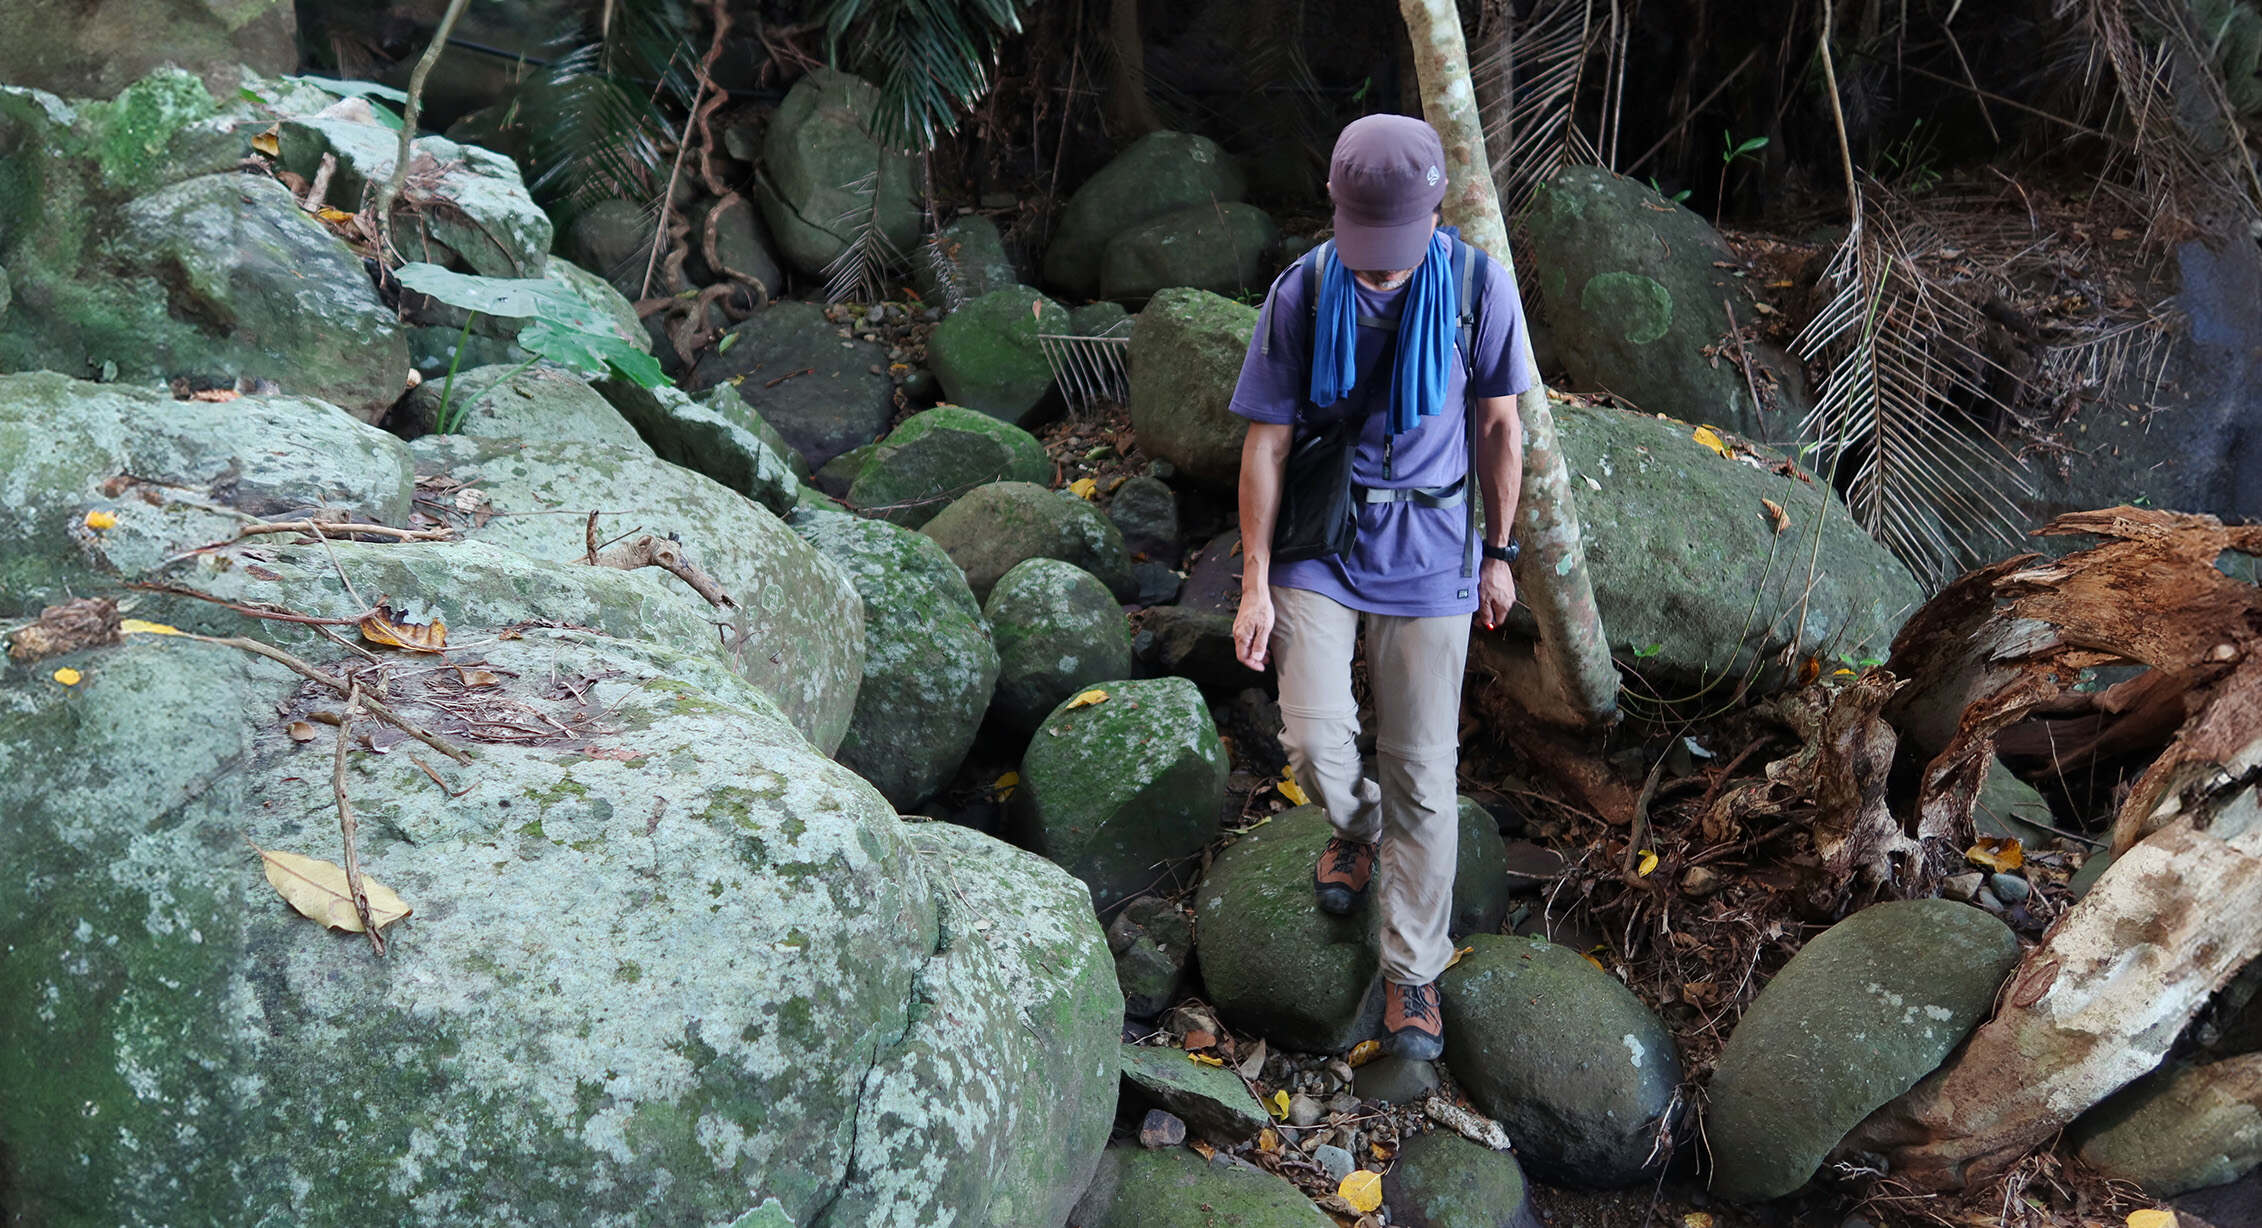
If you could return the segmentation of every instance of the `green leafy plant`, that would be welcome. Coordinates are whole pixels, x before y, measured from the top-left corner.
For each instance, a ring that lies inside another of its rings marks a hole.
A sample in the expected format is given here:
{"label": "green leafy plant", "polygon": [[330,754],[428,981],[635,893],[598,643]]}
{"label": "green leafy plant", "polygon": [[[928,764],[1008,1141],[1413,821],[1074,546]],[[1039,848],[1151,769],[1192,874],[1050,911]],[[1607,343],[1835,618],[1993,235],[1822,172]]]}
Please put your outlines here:
{"label": "green leafy plant", "polygon": [[[669,382],[655,359],[620,336],[612,322],[596,309],[547,279],[506,279],[462,274],[426,262],[402,265],[395,273],[405,288],[466,312],[526,320],[516,343],[532,356],[504,378],[544,359],[589,376],[610,373],[649,389]],[[454,433],[467,409],[454,405],[452,395],[456,365],[451,362],[436,428],[440,433]],[[473,320],[467,319],[456,351],[459,360]]]}
{"label": "green leafy plant", "polygon": [[881,101],[873,123],[875,137],[901,149],[931,150],[941,137],[957,130],[961,113],[977,104],[992,86],[991,74],[1005,37],[1021,33],[1021,14],[1031,0],[823,0],[812,14],[824,23],[829,57],[838,66],[876,81]]}
{"label": "green leafy plant", "polygon": [[1764,136],[1751,137],[1737,143],[1731,132],[1723,129],[1723,165],[1733,167],[1739,159],[1749,157],[1756,163],[1758,159],[1758,152],[1768,146],[1769,138]]}
{"label": "green leafy plant", "polygon": [[1645,646],[1633,647],[1630,654],[1637,660],[1647,659],[1658,655],[1663,649],[1662,643],[1651,643]]}
{"label": "green leafy plant", "polygon": [[368,103],[374,117],[387,128],[397,131],[404,125],[401,114],[384,104],[406,105],[408,97],[405,91],[370,81],[348,80],[315,75],[299,75],[284,79],[305,84],[342,98],[360,98]]}
{"label": "green leafy plant", "polygon": [[1669,195],[1664,192],[1657,179],[1653,175],[1649,180],[1650,185],[1655,193],[1662,198],[1670,200],[1676,203],[1684,203],[1691,195],[1691,189],[1684,188],[1677,192]]}

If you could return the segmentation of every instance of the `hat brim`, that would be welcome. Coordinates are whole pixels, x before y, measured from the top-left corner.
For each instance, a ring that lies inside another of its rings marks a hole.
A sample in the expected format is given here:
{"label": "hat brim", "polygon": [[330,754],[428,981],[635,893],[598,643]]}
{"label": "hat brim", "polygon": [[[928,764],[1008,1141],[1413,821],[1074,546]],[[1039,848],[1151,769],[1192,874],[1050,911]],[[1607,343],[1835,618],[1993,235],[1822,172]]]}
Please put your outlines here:
{"label": "hat brim", "polygon": [[1409,222],[1387,225],[1357,222],[1345,216],[1343,210],[1336,209],[1334,242],[1337,254],[1347,268],[1356,271],[1376,272],[1405,270],[1419,267],[1425,258],[1434,223],[1432,217],[1424,216]]}

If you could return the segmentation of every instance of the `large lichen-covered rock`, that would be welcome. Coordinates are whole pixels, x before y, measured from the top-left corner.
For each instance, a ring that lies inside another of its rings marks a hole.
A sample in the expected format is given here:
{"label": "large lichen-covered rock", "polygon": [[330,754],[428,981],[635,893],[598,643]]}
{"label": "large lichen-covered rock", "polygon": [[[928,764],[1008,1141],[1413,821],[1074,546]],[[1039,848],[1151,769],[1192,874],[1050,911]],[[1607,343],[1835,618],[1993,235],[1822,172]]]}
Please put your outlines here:
{"label": "large lichen-covered rock", "polygon": [[1210,1161],[1186,1148],[1151,1150],[1124,1143],[1106,1149],[1090,1185],[1069,1219],[1080,1228],[1331,1228],[1333,1221],[1284,1178],[1222,1157]]}
{"label": "large lichen-covered rock", "polygon": [[494,365],[458,372],[453,379],[425,382],[412,391],[399,412],[402,426],[420,433],[439,431],[444,425],[457,435],[490,439],[560,440],[620,448],[632,452],[652,452],[635,429],[611,403],[577,375],[559,368]]}
{"label": "large lichen-covered rock", "polygon": [[[738,672],[766,694],[826,753],[836,750],[850,723],[863,670],[866,637],[863,606],[849,575],[763,508],[710,480],[637,450],[559,440],[427,436],[412,444],[420,476],[444,477],[485,493],[483,506],[448,512],[464,535],[556,563],[580,560],[587,552],[587,513],[602,512],[597,531],[600,544],[623,534],[677,535],[687,554],[739,603],[734,609],[709,609],[703,645],[675,644],[689,652],[720,642]],[[682,582],[653,570],[679,589]]]}
{"label": "large lichen-covered rock", "polygon": [[1464,940],[1474,949],[1441,976],[1447,1062],[1477,1108],[1504,1124],[1525,1166],[1546,1180],[1583,1187],[1617,1187],[1645,1179],[1681,1079],[1681,1066],[1666,1027],[1631,991],[1575,950],[1538,939],[1479,934]]}
{"label": "large lichen-covered rock", "polygon": [[[389,955],[295,915],[263,878],[258,846],[336,859],[338,834],[328,743],[295,744],[287,720],[341,705],[279,664],[225,647],[145,635],[65,659],[83,678],[73,689],[20,671],[0,682],[1,962],[0,1140],[11,1160],[0,1212],[32,1222],[223,1223],[254,1209],[298,1223],[730,1223],[765,1206],[791,1223],[1056,1223],[1104,1137],[1117,1073],[1105,952],[1076,884],[1038,861],[970,833],[910,833],[869,786],[820,757],[764,697],[712,662],[585,631],[532,628],[469,654],[497,679],[466,692],[452,670],[397,671],[385,685],[397,712],[456,737],[476,732],[448,710],[488,704],[562,733],[473,743],[469,766],[434,760],[461,793],[450,799],[404,754],[351,753],[344,781],[360,819],[360,865],[416,910],[387,931]],[[1012,935],[983,932],[991,913],[1015,917]]]}
{"label": "large lichen-covered rock", "polygon": [[1235,1071],[1194,1062],[1186,1051],[1169,1046],[1149,1047],[1123,1043],[1120,1056],[1125,1099],[1157,1106],[1183,1119],[1192,1131],[1220,1146],[1250,1141],[1270,1124],[1270,1116]]}
{"label": "large lichen-covered rock", "polygon": [[874,784],[901,811],[908,812],[951,778],[971,747],[999,676],[999,652],[961,572],[932,540],[892,524],[842,515],[804,515],[795,516],[792,528],[851,575],[866,611],[866,643],[862,681],[853,715],[835,757]]}
{"label": "large lichen-covered rock", "polygon": [[1029,482],[999,482],[980,487],[949,505],[920,530],[940,543],[964,572],[977,598],[986,601],[993,586],[1011,569],[1029,558],[1052,558],[1075,564],[1099,579],[1121,601],[1137,591],[1119,530],[1089,503],[1067,492],[1054,492]]}
{"label": "large lichen-covered rock", "polygon": [[1279,241],[1279,231],[1269,215],[1255,206],[1237,202],[1193,206],[1156,217],[1117,234],[1108,243],[1103,253],[1101,292],[1108,299],[1137,303],[1168,287],[1190,287],[1225,294],[1245,293],[1262,289],[1266,280],[1265,258]]}
{"label": "large lichen-covered rock", "polygon": [[1029,423],[1046,404],[1053,387],[1052,369],[1036,341],[1039,332],[1060,332],[1068,327],[1068,311],[1036,290],[1022,286],[1009,286],[981,296],[952,312],[934,331],[928,341],[928,363],[952,401],[1019,425]]}
{"label": "large lichen-covered rock", "polygon": [[1100,682],[1131,675],[1131,633],[1127,618],[1103,584],[1075,565],[1050,558],[1033,558],[1016,565],[994,586],[983,609],[996,645],[998,666],[991,710],[1007,727],[1025,733],[1032,730],[1063,701]]}
{"label": "large lichen-covered rock", "polygon": [[1045,720],[1023,757],[1020,785],[1011,802],[1017,840],[1067,869],[1090,886],[1094,907],[1104,913],[1171,876],[1154,868],[1196,854],[1218,831],[1228,766],[1223,745],[1198,690],[1181,679],[1108,682],[1106,701],[1071,709],[1066,702]]}
{"label": "large lichen-covered rock", "polygon": [[1741,261],[1714,229],[1696,214],[1637,181],[1598,168],[1571,167],[1542,186],[1525,221],[1536,285],[1560,359],[1578,388],[1605,388],[1642,409],[1720,426],[1757,440],[1795,440],[1805,405],[1795,394],[1801,379],[1796,365],[1761,347],[1751,353],[1779,378],[1782,398],[1771,406],[1753,406],[1745,374],[1733,363],[1716,361],[1704,352],[1730,334],[1726,301],[1744,324],[1759,318],[1743,280],[1732,275]]}
{"label": "large lichen-covered rock", "polygon": [[[469,272],[490,277],[530,278],[543,276],[553,236],[551,220],[529,195],[516,164],[505,155],[435,136],[417,138],[410,150],[410,183],[393,207],[391,223],[397,245],[416,258],[442,264],[461,263]],[[399,155],[399,132],[379,124],[329,114],[286,119],[277,135],[281,167],[313,180],[325,155],[334,156],[337,165],[329,186],[330,199],[350,207],[374,194],[392,175]]]}
{"label": "large lichen-covered rock", "polygon": [[[1898,628],[1924,595],[1908,569],[1854,524],[1847,509],[1825,485],[1776,474],[1744,457],[1724,458],[1693,439],[1691,426],[1636,413],[1555,401],[1552,408],[1571,474],[1598,606],[1616,653],[1648,680],[1668,692],[1752,676],[1762,684],[1786,676],[1771,664],[1795,644],[1797,657],[1883,656]],[[1785,508],[1789,527],[1777,534],[1760,500],[1769,499]],[[1518,611],[1507,625],[1522,635],[1533,634],[1528,612]]]}
{"label": "large lichen-covered rock", "polygon": [[1854,914],[1813,939],[1766,985],[1733,1030],[1711,1077],[1706,1129],[1715,1163],[1713,1190],[1728,1198],[1754,1201],[1782,1196],[1805,1184],[1832,1148],[1865,1117],[1931,1072],[1991,1009],[1998,988],[2020,958],[2018,939],[2004,923],[1979,909],[1941,898],[1879,903]]}
{"label": "large lichen-covered rock", "polygon": [[1211,139],[1189,133],[1158,131],[1139,138],[1081,186],[1064,207],[1044,260],[1044,279],[1079,298],[1099,297],[1104,251],[1112,238],[1151,218],[1193,206],[1242,200],[1247,182],[1237,163]]}
{"label": "large lichen-covered rock", "polygon": [[171,0],[13,0],[0,8],[0,81],[72,97],[110,97],[147,73],[167,63],[209,67],[208,86],[234,89],[245,66],[257,72],[284,73],[297,68],[297,24],[292,0],[239,0],[233,3],[176,3]]}
{"label": "large lichen-covered rock", "polygon": [[685,384],[696,395],[727,384],[814,467],[880,437],[894,411],[894,385],[886,373],[886,347],[854,337],[828,319],[819,304],[783,301],[763,310],[729,334],[730,344],[707,351]]}
{"label": "large lichen-covered rock", "polygon": [[[174,555],[233,537],[246,518],[286,518],[318,508],[392,524],[406,524],[413,490],[413,461],[401,441],[329,405],[283,396],[246,396],[227,403],[177,402],[156,391],[72,380],[50,372],[0,375],[0,526],[0,622],[13,622],[67,596],[84,595],[99,583],[143,578]],[[109,528],[91,528],[86,517],[96,511],[117,517]]]}
{"label": "large lichen-covered rock", "polygon": [[595,388],[661,459],[692,469],[754,500],[781,518],[789,514],[797,501],[802,477],[807,476],[807,463],[731,389],[721,387],[697,399],[669,386],[646,388],[632,381],[615,378],[598,383]]}
{"label": "large lichen-covered rock", "polygon": [[950,222],[921,250],[909,254],[914,285],[928,301],[945,304],[973,300],[1019,283],[1019,275],[1007,253],[995,222],[981,214],[966,214]]}
{"label": "large lichen-covered rock", "polygon": [[402,330],[350,247],[302,210],[281,183],[234,172],[263,123],[220,109],[195,77],[165,69],[132,85],[113,100],[74,105],[28,89],[0,85],[0,216],[0,264],[7,267],[14,300],[0,320],[0,370],[54,370],[75,376],[144,383],[184,378],[197,387],[235,387],[239,381],[268,381],[287,393],[330,401],[372,421],[396,399],[409,373],[408,347]]}
{"label": "large lichen-covered rock", "polygon": [[2262,1053],[2248,1053],[2197,1066],[2165,1068],[2136,1082],[2085,1114],[2072,1129],[2082,1161],[2105,1176],[2134,1183],[2152,1197],[2161,1198],[2234,1181],[2262,1165]]}
{"label": "large lichen-covered rock", "polygon": [[878,91],[868,83],[831,69],[818,67],[795,84],[768,124],[759,189],[760,205],[787,264],[805,276],[823,278],[828,265],[847,248],[860,228],[873,223],[896,252],[912,252],[919,239],[920,211],[913,183],[913,164],[908,155],[884,148],[872,135],[872,122],[880,102]]}
{"label": "large lichen-covered rock", "polygon": [[1009,481],[1043,484],[1051,478],[1052,464],[1041,443],[1026,430],[990,415],[958,406],[940,405],[907,418],[865,454],[845,494],[851,505],[908,527],[921,527],[960,495],[992,482]]}
{"label": "large lichen-covered rock", "polygon": [[1247,422],[1228,409],[1259,313],[1256,309],[1201,290],[1167,289],[1155,295],[1133,321],[1129,351],[1131,420],[1142,451],[1169,462],[1189,478],[1219,488],[1232,488],[1238,481],[1240,455]]}
{"label": "large lichen-covered rock", "polygon": [[1383,1182],[1384,1201],[1392,1210],[1393,1222],[1412,1228],[1539,1228],[1540,1222],[1520,1165],[1513,1154],[1493,1151],[1448,1130],[1434,1130],[1405,1141]]}
{"label": "large lichen-covered rock", "polygon": [[[1293,1049],[1338,1052],[1367,1037],[1379,1023],[1380,995],[1371,993],[1378,968],[1372,899],[1347,918],[1318,909],[1311,876],[1333,827],[1319,805],[1297,807],[1244,834],[1215,859],[1196,896],[1197,956],[1212,1003],[1235,1025]],[[1457,861],[1452,908],[1455,934],[1496,929],[1506,909],[1505,858],[1493,821],[1478,804],[1462,797],[1458,802]]]}

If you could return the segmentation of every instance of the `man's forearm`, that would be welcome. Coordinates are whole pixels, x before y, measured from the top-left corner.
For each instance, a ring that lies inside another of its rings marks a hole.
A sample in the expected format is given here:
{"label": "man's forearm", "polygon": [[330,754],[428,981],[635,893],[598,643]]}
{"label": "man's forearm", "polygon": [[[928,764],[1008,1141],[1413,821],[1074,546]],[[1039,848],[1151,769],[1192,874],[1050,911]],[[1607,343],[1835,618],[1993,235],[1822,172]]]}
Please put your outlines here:
{"label": "man's forearm", "polygon": [[1487,544],[1504,545],[1513,534],[1513,520],[1520,496],[1523,461],[1523,434],[1515,397],[1484,398],[1478,402],[1479,422],[1478,459],[1482,481]]}
{"label": "man's forearm", "polygon": [[1242,552],[1242,579],[1244,591],[1269,585],[1270,552],[1291,428],[1252,423],[1245,438],[1238,486]]}

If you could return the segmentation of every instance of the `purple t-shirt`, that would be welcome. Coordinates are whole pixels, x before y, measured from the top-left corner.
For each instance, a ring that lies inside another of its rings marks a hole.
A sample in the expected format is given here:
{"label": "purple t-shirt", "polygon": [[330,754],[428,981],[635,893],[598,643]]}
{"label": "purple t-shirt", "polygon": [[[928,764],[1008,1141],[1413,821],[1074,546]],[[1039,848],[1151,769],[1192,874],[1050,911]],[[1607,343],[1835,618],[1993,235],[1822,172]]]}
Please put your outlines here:
{"label": "purple t-shirt", "polygon": [[[1386,615],[1432,617],[1474,613],[1477,607],[1474,563],[1465,578],[1463,547],[1476,548],[1468,536],[1466,507],[1438,508],[1404,501],[1362,505],[1356,542],[1349,555],[1272,565],[1273,584],[1320,593],[1351,609]],[[1376,400],[1352,464],[1356,484],[1376,488],[1429,488],[1449,485],[1462,477],[1469,463],[1465,414],[1470,387],[1477,397],[1514,396],[1537,385],[1518,293],[1506,266],[1493,262],[1476,313],[1470,368],[1464,368],[1456,345],[1441,413],[1419,416],[1417,426],[1394,440],[1391,477],[1383,477],[1383,450],[1388,414],[1386,379],[1361,380]],[[1271,424],[1293,423],[1310,386],[1308,339],[1313,323],[1301,269],[1294,266],[1272,286],[1229,407],[1244,419]],[[1354,280],[1360,316],[1396,320],[1407,290],[1376,291]],[[1386,341],[1386,330],[1362,326],[1357,333],[1357,370],[1365,378]],[[1321,413],[1321,421],[1366,410],[1364,387]]]}

